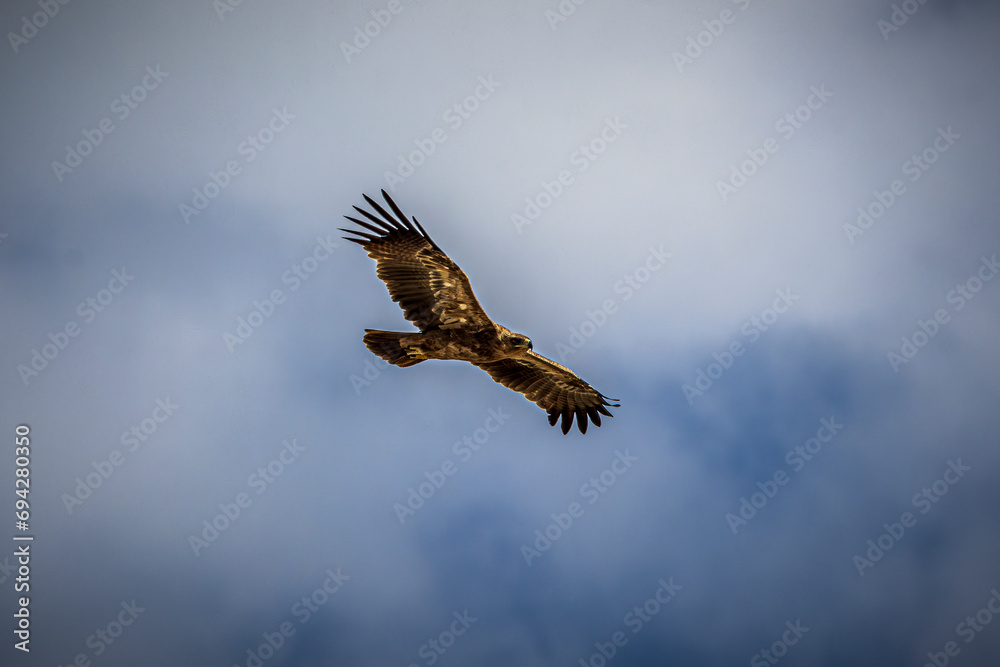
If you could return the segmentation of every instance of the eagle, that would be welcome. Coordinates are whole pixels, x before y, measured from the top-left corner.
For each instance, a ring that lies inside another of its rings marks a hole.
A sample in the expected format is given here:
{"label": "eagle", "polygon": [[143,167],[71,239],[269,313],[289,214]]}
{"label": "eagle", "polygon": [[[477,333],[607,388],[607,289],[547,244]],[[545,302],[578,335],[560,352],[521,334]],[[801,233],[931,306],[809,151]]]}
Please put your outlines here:
{"label": "eagle", "polygon": [[352,207],[366,220],[343,216],[366,230],[339,229],[355,236],[343,239],[359,244],[376,263],[376,274],[386,285],[392,300],[399,304],[406,318],[418,328],[418,332],[396,332],[366,329],[363,341],[369,350],[392,365],[409,367],[428,359],[457,360],[467,361],[487,372],[495,382],[521,394],[547,412],[550,427],[560,419],[563,434],[569,433],[575,416],[580,433],[587,433],[588,419],[600,427],[601,415],[612,417],[606,407],[619,407],[568,368],[534,352],[531,339],[494,322],[486,313],[474,295],[469,278],[429,236],[414,216],[410,221],[383,188],[382,194],[392,213],[367,195],[362,195],[374,213],[356,206]]}

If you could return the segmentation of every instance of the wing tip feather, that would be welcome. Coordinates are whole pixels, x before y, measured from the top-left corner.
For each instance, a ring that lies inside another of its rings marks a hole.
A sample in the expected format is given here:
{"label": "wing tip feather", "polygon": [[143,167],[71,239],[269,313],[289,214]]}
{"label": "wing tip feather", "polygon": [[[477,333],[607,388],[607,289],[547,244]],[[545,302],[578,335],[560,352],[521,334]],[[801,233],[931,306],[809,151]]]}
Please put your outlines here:
{"label": "wing tip feather", "polygon": [[443,250],[437,245],[415,217],[408,218],[384,188],[380,192],[391,210],[391,215],[381,204],[365,193],[361,195],[367,203],[381,218],[375,216],[371,212],[357,206],[352,207],[361,215],[377,225],[378,230],[370,224],[349,216],[343,217],[370,230],[379,233],[381,238],[394,233],[412,233],[421,237],[425,240],[437,251],[445,254]]}

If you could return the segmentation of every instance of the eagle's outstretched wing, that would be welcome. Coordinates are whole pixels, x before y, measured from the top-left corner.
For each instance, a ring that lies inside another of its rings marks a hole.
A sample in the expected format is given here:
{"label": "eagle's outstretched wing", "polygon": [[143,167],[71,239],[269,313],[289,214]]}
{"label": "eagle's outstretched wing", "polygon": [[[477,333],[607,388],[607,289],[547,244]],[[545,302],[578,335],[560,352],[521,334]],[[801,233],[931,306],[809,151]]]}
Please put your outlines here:
{"label": "eagle's outstretched wing", "polygon": [[410,222],[388,194],[382,189],[382,194],[395,216],[365,194],[364,198],[378,216],[356,206],[355,210],[370,222],[347,216],[346,218],[371,232],[341,229],[358,237],[343,237],[362,246],[377,263],[377,274],[386,284],[391,297],[403,309],[405,317],[423,331],[464,327],[478,328],[492,322],[476,299],[467,276],[433,241],[414,217]]}
{"label": "eagle's outstretched wing", "polygon": [[550,425],[554,425],[561,415],[561,428],[564,435],[570,430],[575,414],[580,432],[586,433],[589,417],[597,427],[601,425],[600,415],[612,416],[605,406],[620,407],[608,402],[608,398],[599,392],[568,368],[529,350],[527,356],[507,358],[499,361],[473,364],[489,373],[494,380],[508,388],[521,393],[548,412]]}

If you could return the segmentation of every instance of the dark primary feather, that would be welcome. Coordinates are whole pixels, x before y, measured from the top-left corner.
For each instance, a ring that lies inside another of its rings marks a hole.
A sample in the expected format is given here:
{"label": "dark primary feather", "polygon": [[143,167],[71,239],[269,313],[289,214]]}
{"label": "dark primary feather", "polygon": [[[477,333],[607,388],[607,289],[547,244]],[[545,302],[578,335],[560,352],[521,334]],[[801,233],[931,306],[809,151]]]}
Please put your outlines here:
{"label": "dark primary feather", "polygon": [[613,416],[604,406],[619,407],[618,404],[609,403],[606,397],[569,369],[529,350],[526,357],[514,357],[498,361],[474,364],[490,374],[495,381],[510,389],[519,392],[548,412],[549,424],[554,425],[561,416],[561,429],[564,434],[569,432],[575,416],[580,433],[586,433],[589,419],[597,426],[601,425],[601,415]]}
{"label": "dark primary feather", "polygon": [[362,246],[377,263],[377,276],[386,283],[391,297],[404,310],[404,316],[423,332],[444,328],[464,327],[479,328],[491,322],[474,295],[468,277],[433,241],[414,217],[411,222],[383,189],[382,194],[392,213],[368,196],[363,196],[376,215],[355,205],[355,210],[368,221],[348,216],[344,216],[367,231],[341,229],[358,237],[343,237]]}

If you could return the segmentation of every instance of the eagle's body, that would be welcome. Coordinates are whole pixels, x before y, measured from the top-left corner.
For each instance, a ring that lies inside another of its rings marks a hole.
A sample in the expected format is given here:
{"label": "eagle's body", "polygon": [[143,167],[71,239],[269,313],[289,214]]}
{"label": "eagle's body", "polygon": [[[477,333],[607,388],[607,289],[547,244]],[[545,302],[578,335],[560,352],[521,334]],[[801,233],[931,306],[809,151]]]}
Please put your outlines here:
{"label": "eagle's body", "polygon": [[404,311],[404,316],[418,327],[418,332],[391,332],[367,329],[363,340],[370,350],[392,364],[403,367],[414,365],[428,359],[460,360],[470,362],[488,372],[496,382],[521,393],[547,411],[551,426],[562,416],[562,433],[567,433],[575,417],[580,431],[586,433],[588,418],[600,427],[601,415],[612,416],[605,406],[617,407],[569,369],[533,352],[530,339],[492,321],[478,303],[465,273],[434,243],[415,219],[410,222],[383,189],[382,193],[394,216],[365,194],[365,199],[380,217],[358,207],[353,207],[370,222],[344,216],[369,231],[341,230],[358,236],[345,238],[362,246],[377,263],[377,275],[386,283],[391,297]]}
{"label": "eagle's body", "polygon": [[518,356],[518,351],[525,348],[518,348],[510,343],[511,332],[504,327],[491,324],[478,329],[455,328],[431,330],[427,332],[415,332],[400,336],[398,342],[411,359],[421,359],[460,360],[474,363],[496,361],[513,356]]}

